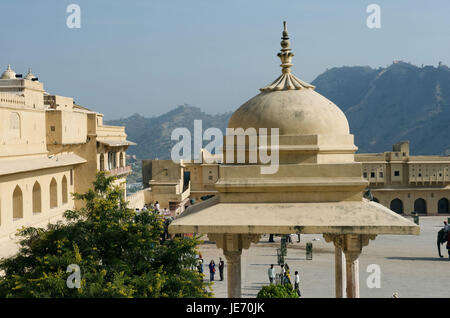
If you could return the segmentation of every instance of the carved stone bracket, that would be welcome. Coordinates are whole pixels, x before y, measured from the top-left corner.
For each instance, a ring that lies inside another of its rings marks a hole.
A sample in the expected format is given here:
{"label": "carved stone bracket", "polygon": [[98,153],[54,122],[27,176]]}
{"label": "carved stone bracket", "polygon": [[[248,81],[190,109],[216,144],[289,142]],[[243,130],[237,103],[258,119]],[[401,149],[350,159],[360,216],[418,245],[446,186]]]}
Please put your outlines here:
{"label": "carved stone bracket", "polygon": [[240,261],[241,251],[225,251],[223,252],[225,256],[227,261],[230,263],[234,263]]}
{"label": "carved stone bracket", "polygon": [[343,249],[343,242],[344,240],[343,235],[338,234],[334,234],[324,233],[323,236],[326,242],[328,243],[333,242],[335,246],[335,247]]}
{"label": "carved stone bracket", "polygon": [[333,242],[336,248],[340,248],[345,251],[359,252],[360,253],[363,247],[367,246],[371,240],[375,240],[376,236],[375,234],[334,234],[324,233],[323,236],[326,242]]}
{"label": "carved stone bracket", "polygon": [[224,242],[224,235],[226,234],[218,233],[208,233],[207,235],[209,240],[216,243],[217,248],[222,248],[223,250]]}
{"label": "carved stone bracket", "polygon": [[372,234],[368,235],[369,234],[365,235],[360,235],[361,245],[361,247],[364,247],[368,245],[370,241],[371,240],[375,240],[375,239],[377,235],[376,234]]}
{"label": "carved stone bracket", "polygon": [[247,249],[250,247],[251,243],[255,243],[255,244],[259,242],[261,238],[261,235],[259,234],[243,234],[241,235],[242,239],[243,248],[246,249]]}
{"label": "carved stone bracket", "polygon": [[225,251],[242,251],[242,249],[248,249],[252,243],[258,243],[260,239],[261,235],[259,234],[235,234],[213,233],[206,234],[210,240],[215,242],[217,247],[222,249]]}

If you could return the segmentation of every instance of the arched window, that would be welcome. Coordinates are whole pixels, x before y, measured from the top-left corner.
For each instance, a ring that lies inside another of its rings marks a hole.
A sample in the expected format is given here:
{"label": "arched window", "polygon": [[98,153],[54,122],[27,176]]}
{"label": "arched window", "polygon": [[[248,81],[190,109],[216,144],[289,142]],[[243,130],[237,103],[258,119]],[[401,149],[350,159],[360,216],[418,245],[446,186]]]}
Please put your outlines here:
{"label": "arched window", "polygon": [[50,208],[55,208],[58,206],[57,191],[57,183],[55,179],[56,178],[52,178],[50,185]]}
{"label": "arched window", "polygon": [[449,213],[449,200],[445,198],[441,198],[438,202],[438,213]]}
{"label": "arched window", "polygon": [[17,185],[14,190],[13,195],[13,220],[17,220],[23,218],[23,194],[21,188]]}
{"label": "arched window", "polygon": [[33,213],[37,213],[42,212],[41,197],[41,189],[40,184],[36,181],[33,187],[32,194],[32,203]]}
{"label": "arched window", "polygon": [[104,171],[105,169],[105,157],[103,153],[101,153],[100,156],[100,171]]}
{"label": "arched window", "polygon": [[68,190],[67,179],[65,175],[64,175],[62,179],[62,200],[63,204],[66,204],[68,201]]}
{"label": "arched window", "polygon": [[397,199],[392,200],[390,204],[390,209],[395,212],[399,214],[403,214],[403,203],[400,199],[396,198]]}
{"label": "arched window", "polygon": [[424,199],[420,198],[416,200],[415,199],[414,206],[414,212],[416,212],[420,214],[426,214],[427,212],[426,201]]}

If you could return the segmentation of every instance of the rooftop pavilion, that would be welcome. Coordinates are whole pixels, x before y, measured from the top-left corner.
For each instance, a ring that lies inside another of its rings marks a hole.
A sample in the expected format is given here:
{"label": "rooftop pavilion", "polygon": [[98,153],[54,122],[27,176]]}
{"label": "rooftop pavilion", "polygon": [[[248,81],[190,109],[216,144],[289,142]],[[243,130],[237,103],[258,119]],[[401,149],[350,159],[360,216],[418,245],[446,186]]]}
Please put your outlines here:
{"label": "rooftop pavilion", "polygon": [[[262,136],[271,142],[266,146],[259,143],[254,149],[250,144],[250,137],[245,136],[245,146],[240,148],[236,142],[230,143],[224,138],[224,164],[220,165],[220,177],[215,186],[219,192],[217,196],[189,208],[170,224],[169,233],[204,233],[223,251],[228,263],[228,297],[241,297],[241,252],[253,243],[257,243],[263,234],[288,234],[295,233],[322,234],[327,242],[333,242],[335,249],[335,259],[336,297],[359,297],[359,266],[358,259],[364,246],[380,234],[419,235],[420,227],[378,203],[369,201],[362,196],[369,182],[362,178],[362,164],[353,159],[357,149],[345,115],[335,104],[314,90],[314,86],[299,79],[291,73],[293,53],[291,49],[286,23],[284,23],[279,57],[281,61],[282,74],[270,84],[260,89],[260,93],[246,102],[234,112],[228,123],[228,128],[256,128],[258,140]],[[267,149],[272,154],[279,152],[279,166],[277,172],[263,175],[260,168],[267,164],[258,159],[256,163],[250,159],[253,153],[259,154]],[[276,137],[269,132],[265,137],[259,128],[279,128],[278,144]],[[241,163],[235,163],[237,148],[245,150],[245,160]],[[226,156],[229,151],[234,151],[234,155]]]}

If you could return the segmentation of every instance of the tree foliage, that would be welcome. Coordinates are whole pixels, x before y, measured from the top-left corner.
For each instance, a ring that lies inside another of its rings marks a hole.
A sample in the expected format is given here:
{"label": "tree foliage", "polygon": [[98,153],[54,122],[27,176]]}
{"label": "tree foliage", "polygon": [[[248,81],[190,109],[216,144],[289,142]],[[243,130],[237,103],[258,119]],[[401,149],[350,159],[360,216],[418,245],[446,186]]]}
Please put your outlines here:
{"label": "tree foliage", "polygon": [[[0,277],[0,297],[211,297],[212,293],[208,291],[209,285],[203,282],[203,276],[195,270],[198,238],[176,238],[169,240],[161,240],[164,229],[163,217],[152,211],[137,213],[128,208],[121,189],[113,185],[114,179],[99,171],[93,184],[94,188],[83,194],[74,194],[75,199],[84,201],[84,208],[64,212],[64,221],[48,225],[46,229],[30,227],[20,230],[20,248],[18,254],[0,261],[0,271],[4,271],[4,275]],[[79,266],[81,275],[80,288],[69,288],[66,281],[73,272],[65,272],[71,263]]]}
{"label": "tree foliage", "polygon": [[257,298],[298,298],[297,292],[294,290],[291,284],[272,284],[264,286],[263,286],[257,295]]}

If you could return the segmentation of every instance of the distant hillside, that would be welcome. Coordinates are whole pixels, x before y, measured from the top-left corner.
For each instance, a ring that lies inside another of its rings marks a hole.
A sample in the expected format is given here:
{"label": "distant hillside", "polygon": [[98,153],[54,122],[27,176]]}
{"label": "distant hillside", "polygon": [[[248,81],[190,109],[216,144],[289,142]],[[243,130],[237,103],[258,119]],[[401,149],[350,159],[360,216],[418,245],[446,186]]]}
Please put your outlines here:
{"label": "distant hillside", "polygon": [[[450,68],[442,65],[438,67],[427,66],[419,67],[403,62],[397,62],[386,68],[373,69],[369,67],[340,67],[331,69],[318,76],[312,83],[316,86],[316,90],[339,106],[346,114],[349,121],[351,133],[355,135],[355,143],[359,148],[358,152],[382,152],[391,150],[393,144],[400,141],[409,140],[412,154],[450,154]],[[124,119],[108,121],[108,124],[125,126],[129,139],[136,142],[138,146],[129,148],[128,154],[135,154],[139,159],[148,158],[170,159],[170,151],[175,142],[170,139],[172,130],[178,127],[186,127],[193,133],[194,119],[202,119],[204,130],[209,127],[218,127],[224,132],[232,112],[214,115],[204,113],[197,107],[183,105],[158,117],[146,118],[137,114]]]}
{"label": "distant hillside", "polygon": [[409,140],[413,154],[448,154],[450,150],[450,68],[442,65],[438,67],[427,66],[419,67],[403,62],[397,62],[386,68],[373,69],[369,67],[342,67],[330,69],[319,76],[311,83],[316,85],[316,91],[333,101],[346,113],[350,125],[351,133],[355,135],[355,143],[359,148],[359,152],[381,152],[390,150],[392,145],[398,141]]}
{"label": "distant hillside", "polygon": [[170,159],[171,150],[176,141],[171,141],[171,133],[175,128],[184,127],[188,129],[193,135],[194,129],[194,120],[202,120],[203,127],[203,131],[210,127],[216,127],[220,129],[225,133],[225,129],[232,112],[214,115],[207,114],[201,111],[200,108],[187,105],[182,105],[160,116],[148,118],[135,114],[127,118],[105,122],[110,125],[118,125],[125,126],[128,139],[137,143],[137,146],[131,146],[126,153],[130,154],[134,154],[141,159]]}

